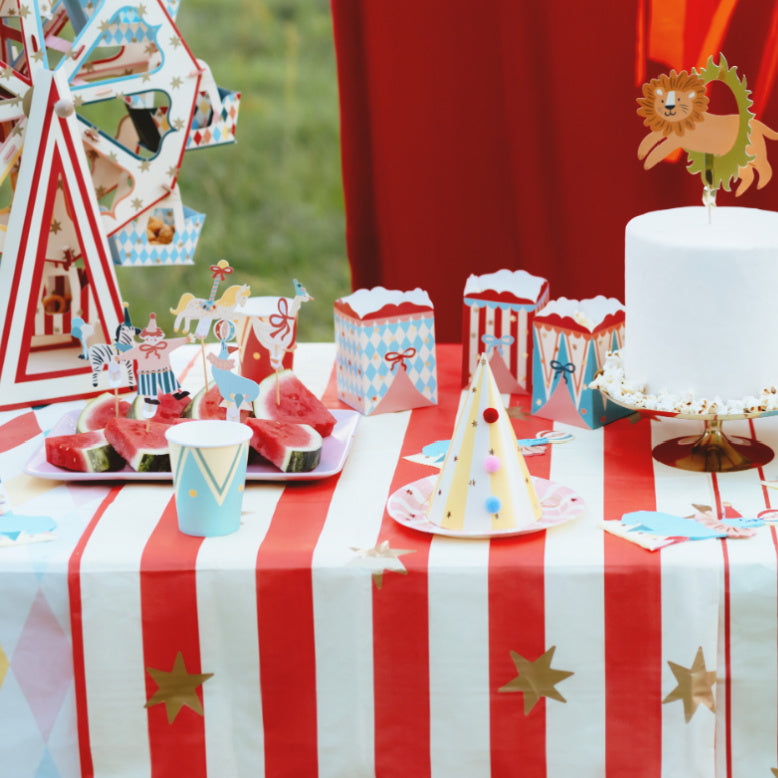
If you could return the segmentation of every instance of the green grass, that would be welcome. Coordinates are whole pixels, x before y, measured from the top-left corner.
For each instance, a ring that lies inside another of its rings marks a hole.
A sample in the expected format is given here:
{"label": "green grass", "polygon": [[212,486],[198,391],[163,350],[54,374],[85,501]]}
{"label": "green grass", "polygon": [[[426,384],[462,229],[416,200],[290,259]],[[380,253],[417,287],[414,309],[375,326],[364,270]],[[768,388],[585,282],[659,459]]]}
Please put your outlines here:
{"label": "green grass", "polygon": [[179,179],[184,204],[207,216],[192,266],[169,268],[117,268],[120,286],[136,324],[145,324],[148,311],[156,311],[161,325],[172,336],[172,317],[168,311],[185,291],[207,298],[211,285],[209,266],[224,257],[234,267],[233,280],[250,284],[253,295],[293,295],[292,279],[297,277],[315,299],[301,307],[297,338],[303,342],[333,339],[332,302],[351,290],[346,254],[344,216],[340,162],[337,83],[330,11],[326,0],[185,0],[176,23],[194,55],[208,63],[219,86],[242,92],[236,144],[186,152]]}

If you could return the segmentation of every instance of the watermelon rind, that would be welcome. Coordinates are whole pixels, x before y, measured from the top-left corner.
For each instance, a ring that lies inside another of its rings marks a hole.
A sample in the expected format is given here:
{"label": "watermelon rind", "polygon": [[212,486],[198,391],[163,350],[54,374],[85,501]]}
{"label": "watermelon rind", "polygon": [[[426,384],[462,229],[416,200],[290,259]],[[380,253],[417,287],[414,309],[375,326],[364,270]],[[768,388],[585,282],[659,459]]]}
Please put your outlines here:
{"label": "watermelon rind", "polygon": [[289,473],[310,472],[320,464],[322,445],[322,438],[311,425],[280,421],[250,418],[246,423],[252,430],[251,447],[280,470]]}
{"label": "watermelon rind", "polygon": [[[85,432],[103,429],[108,420],[116,416],[116,398],[113,392],[105,392],[88,401],[78,418],[76,425],[76,432]],[[130,408],[130,404],[124,397],[119,397],[119,415],[124,416]]]}
{"label": "watermelon rind", "polygon": [[311,425],[322,437],[330,436],[337,420],[316,395],[311,392],[289,368],[272,374],[260,382],[258,395],[253,404],[255,418]]}
{"label": "watermelon rind", "polygon": [[168,445],[164,433],[171,425],[166,423],[123,418],[109,420],[105,430],[105,437],[131,468],[137,472],[166,472],[171,470]]}
{"label": "watermelon rind", "polygon": [[107,440],[102,429],[55,436],[50,436],[45,439],[45,454],[47,462],[57,467],[73,471],[94,473],[121,470],[125,465],[125,461],[115,450]]}

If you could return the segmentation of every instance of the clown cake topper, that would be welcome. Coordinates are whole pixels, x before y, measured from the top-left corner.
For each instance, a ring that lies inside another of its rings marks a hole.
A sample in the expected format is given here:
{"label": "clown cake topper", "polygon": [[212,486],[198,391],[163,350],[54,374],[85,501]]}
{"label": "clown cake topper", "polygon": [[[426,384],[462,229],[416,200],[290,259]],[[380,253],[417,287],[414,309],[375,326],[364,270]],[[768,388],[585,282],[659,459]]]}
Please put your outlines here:
{"label": "clown cake topper", "polygon": [[[701,174],[704,188],[703,201],[710,209],[715,203],[716,192],[721,187],[730,192],[732,183],[739,181],[735,195],[741,196],[751,185],[758,173],[758,188],[764,188],[773,174],[767,158],[765,139],[778,140],[778,133],[756,119],[751,109],[752,101],[744,79],[738,77],[735,67],[730,67],[721,53],[718,66],[710,56],[704,69],[663,74],[644,84],[637,111],[650,131],[639,144],[638,158],[644,161],[644,168],[649,169],[678,150],[686,151],[688,159],[687,171]],[[738,113],[718,114],[709,112],[708,84],[720,82],[729,89],[737,105]]]}

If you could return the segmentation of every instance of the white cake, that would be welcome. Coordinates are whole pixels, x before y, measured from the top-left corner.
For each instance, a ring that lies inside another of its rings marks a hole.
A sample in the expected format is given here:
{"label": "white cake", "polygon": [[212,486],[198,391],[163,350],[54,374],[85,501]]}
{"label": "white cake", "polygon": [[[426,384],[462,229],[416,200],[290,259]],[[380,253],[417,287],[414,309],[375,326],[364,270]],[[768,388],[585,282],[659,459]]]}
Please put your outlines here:
{"label": "white cake", "polygon": [[729,400],[757,396],[765,389],[778,384],[778,315],[775,298],[778,287],[778,213],[739,207],[715,207],[710,224],[706,207],[688,207],[646,213],[631,220],[626,227],[625,266],[625,296],[626,316],[624,346],[621,354],[626,382],[633,386],[645,385],[646,394]]}

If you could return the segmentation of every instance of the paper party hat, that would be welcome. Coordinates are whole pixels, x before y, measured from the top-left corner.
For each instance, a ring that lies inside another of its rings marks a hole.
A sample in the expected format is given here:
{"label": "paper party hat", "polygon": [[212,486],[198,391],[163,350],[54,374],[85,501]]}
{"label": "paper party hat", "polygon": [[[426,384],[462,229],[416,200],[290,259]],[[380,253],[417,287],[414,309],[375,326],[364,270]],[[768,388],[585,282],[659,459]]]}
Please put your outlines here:
{"label": "paper party hat", "polygon": [[486,356],[481,355],[465,398],[458,414],[452,439],[436,486],[430,499],[428,517],[431,522],[450,530],[487,534],[495,530],[519,529],[529,526],[541,517],[542,510]]}

